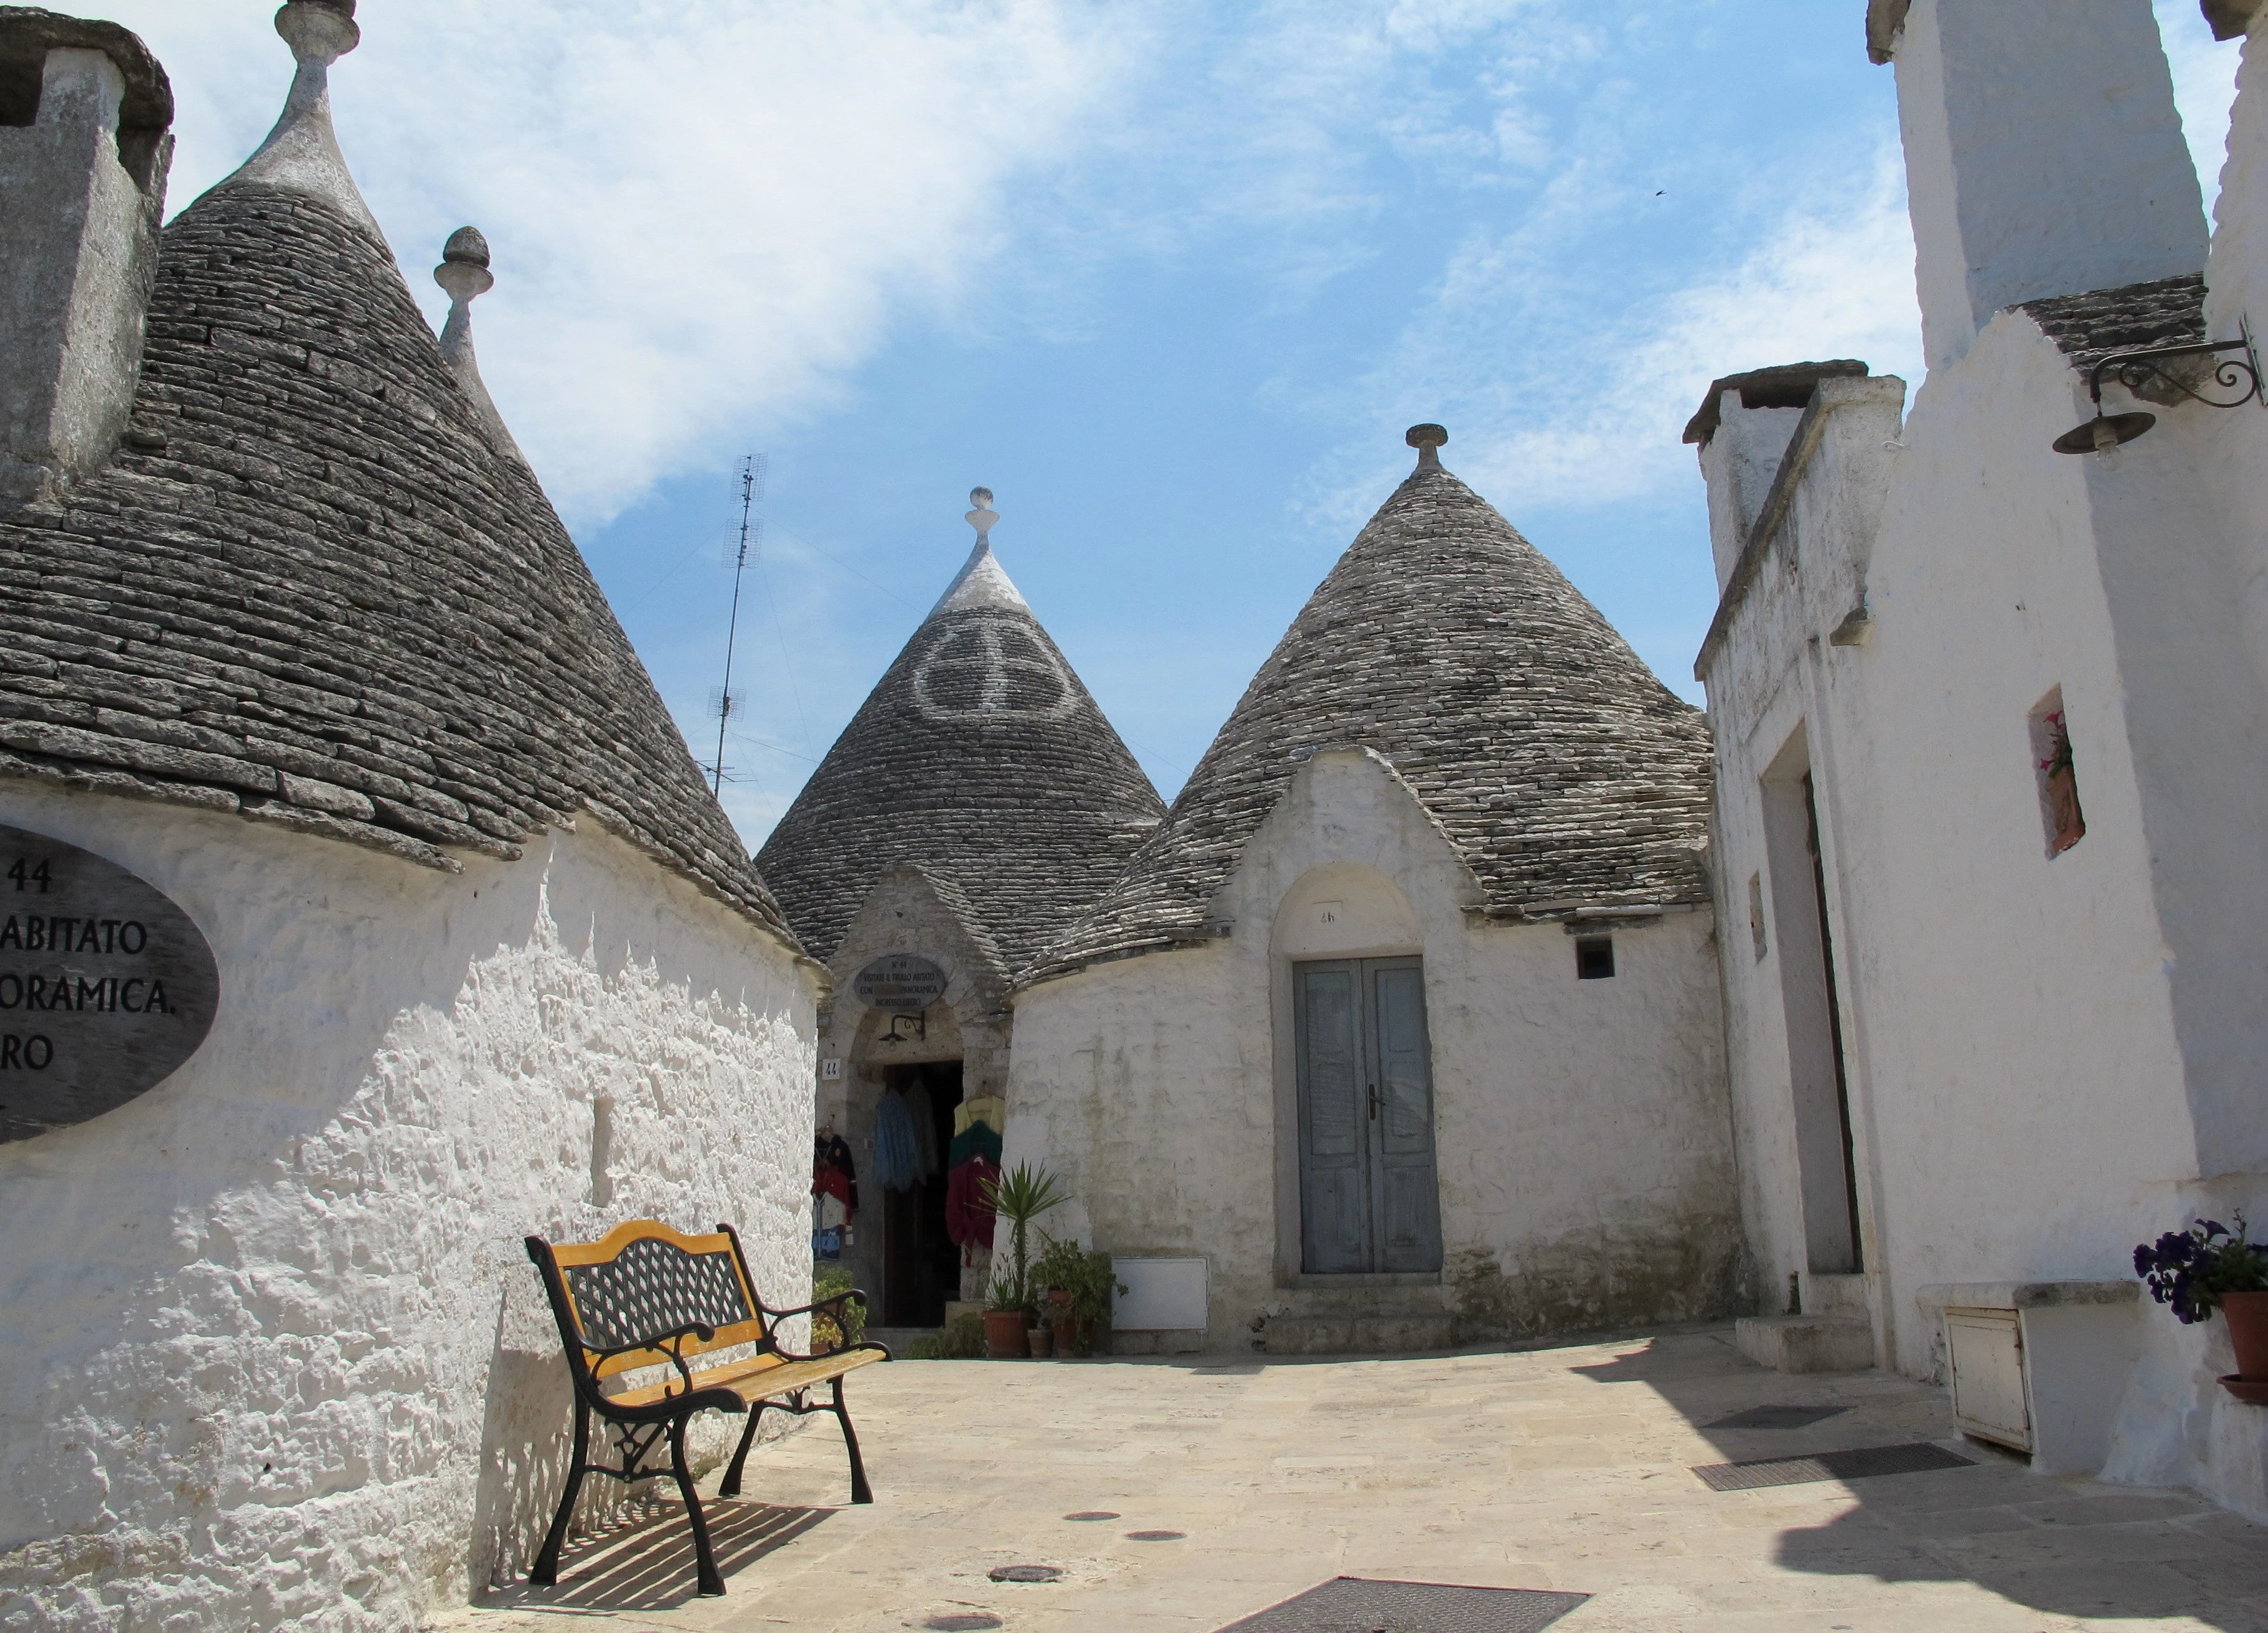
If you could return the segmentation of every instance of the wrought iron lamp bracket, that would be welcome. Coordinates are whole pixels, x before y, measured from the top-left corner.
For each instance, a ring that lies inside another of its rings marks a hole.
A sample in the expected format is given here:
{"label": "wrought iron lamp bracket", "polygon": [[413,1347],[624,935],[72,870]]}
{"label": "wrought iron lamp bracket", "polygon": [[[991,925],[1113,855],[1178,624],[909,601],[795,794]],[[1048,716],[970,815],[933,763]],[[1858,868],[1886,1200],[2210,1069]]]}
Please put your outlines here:
{"label": "wrought iron lamp bracket", "polygon": [[[2155,379],[2201,404],[2228,409],[2256,401],[2268,408],[2268,384],[2264,384],[2249,323],[2242,325],[2240,338],[2224,342],[2202,342],[2137,349],[2107,355],[2095,364],[2090,375],[2090,396],[2100,413],[2102,386],[2111,378],[2132,393]],[[2211,370],[2211,385],[2223,392],[2236,391],[2235,397],[2208,395],[2162,364],[2178,358],[2220,357]]]}

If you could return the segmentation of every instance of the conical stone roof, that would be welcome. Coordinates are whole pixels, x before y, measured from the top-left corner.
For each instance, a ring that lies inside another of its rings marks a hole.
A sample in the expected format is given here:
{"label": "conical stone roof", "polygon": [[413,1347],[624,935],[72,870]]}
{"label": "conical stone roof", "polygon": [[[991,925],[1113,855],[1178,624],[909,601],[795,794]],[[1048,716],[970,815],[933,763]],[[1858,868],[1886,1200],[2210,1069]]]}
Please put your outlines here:
{"label": "conical stone roof", "polygon": [[[267,178],[258,160],[185,210],[165,231],[132,429],[115,462],[55,504],[0,512],[0,773],[229,812],[454,871],[460,850],[510,857],[538,830],[586,813],[785,940],[792,938],[565,530],[525,464],[497,448],[342,171]],[[328,109],[298,92],[279,136],[308,129],[328,145]]]}
{"label": "conical stone roof", "polygon": [[1019,970],[1097,900],[1163,814],[1163,802],[995,557],[984,539],[837,739],[756,857],[806,946],[828,960],[855,913],[886,868],[910,864],[967,899],[976,934],[991,938],[1010,971]]}
{"label": "conical stone roof", "polygon": [[1564,916],[1577,908],[1698,903],[1709,900],[1703,864],[1712,769],[1704,716],[1669,693],[1596,610],[1541,553],[1461,481],[1429,460],[1399,487],[1355,539],[1260,670],[1151,841],[1094,908],[1025,978],[1064,974],[1086,963],[1206,939],[1210,903],[1307,754],[1322,747],[1366,746],[1381,754],[1412,789],[1479,881],[1489,916],[1516,920]]}

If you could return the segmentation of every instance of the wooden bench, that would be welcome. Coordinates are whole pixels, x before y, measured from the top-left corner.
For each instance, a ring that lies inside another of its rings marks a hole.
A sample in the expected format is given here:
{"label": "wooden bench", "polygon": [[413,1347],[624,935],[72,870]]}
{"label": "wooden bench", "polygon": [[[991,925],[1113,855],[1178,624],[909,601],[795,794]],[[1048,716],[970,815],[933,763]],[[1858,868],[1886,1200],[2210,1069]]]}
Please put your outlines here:
{"label": "wooden bench", "polygon": [[[722,1223],[712,1235],[687,1235],[655,1220],[632,1220],[594,1242],[554,1245],[530,1235],[526,1248],[542,1277],[563,1339],[576,1394],[572,1460],[556,1519],[529,1577],[534,1585],[553,1585],[575,1502],[585,1474],[598,1473],[628,1482],[673,1474],[684,1501],[695,1543],[700,1594],[725,1593],[687,1458],[686,1429],[695,1412],[711,1408],[749,1418],[718,1495],[738,1497],[746,1460],[765,1410],[836,1415],[848,1448],[853,1503],[873,1501],[843,1393],[843,1379],[850,1371],[891,1357],[879,1342],[849,1345],[819,1355],[800,1355],[779,1345],[777,1325],[786,1317],[832,1309],[839,1332],[850,1331],[841,1306],[866,1297],[854,1291],[800,1307],[773,1309],[757,1298],[736,1232]],[[610,1467],[590,1458],[590,1420],[594,1413],[614,1428],[622,1466]],[[671,1369],[659,1381],[632,1387],[608,1385],[625,1373],[658,1366]],[[689,1364],[704,1352],[754,1344],[754,1351],[702,1368]],[[805,1391],[831,1383],[832,1404],[806,1404]],[[644,1461],[666,1438],[671,1460],[667,1471]]]}

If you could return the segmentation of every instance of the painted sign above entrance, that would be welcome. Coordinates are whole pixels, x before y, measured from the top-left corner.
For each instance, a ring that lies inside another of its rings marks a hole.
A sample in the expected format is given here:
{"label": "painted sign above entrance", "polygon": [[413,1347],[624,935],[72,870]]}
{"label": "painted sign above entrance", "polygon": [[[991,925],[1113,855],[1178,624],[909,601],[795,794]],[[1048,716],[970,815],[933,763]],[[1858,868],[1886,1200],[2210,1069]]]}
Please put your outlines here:
{"label": "painted sign above entrance", "polygon": [[885,956],[865,966],[852,981],[852,991],[861,1002],[875,1007],[917,1012],[942,997],[948,977],[935,963],[918,956],[900,954]]}
{"label": "painted sign above entrance", "polygon": [[103,857],[48,836],[0,824],[0,1142],[23,1139],[97,1117],[160,1083],[197,1049],[212,1025],[219,990],[214,954],[195,923],[175,904],[140,878]]}

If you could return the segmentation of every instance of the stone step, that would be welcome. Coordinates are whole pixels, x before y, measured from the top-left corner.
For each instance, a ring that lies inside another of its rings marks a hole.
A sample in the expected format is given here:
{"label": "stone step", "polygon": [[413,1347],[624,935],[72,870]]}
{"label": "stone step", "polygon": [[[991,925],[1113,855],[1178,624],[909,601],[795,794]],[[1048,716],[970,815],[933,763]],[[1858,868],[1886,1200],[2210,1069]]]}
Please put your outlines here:
{"label": "stone step", "polygon": [[1438,1309],[1429,1313],[1296,1313],[1268,1317],[1263,1329],[1263,1348],[1269,1355],[1387,1354],[1441,1350],[1454,1347],[1454,1317]]}
{"label": "stone step", "polygon": [[1875,1365],[1874,1335],[1868,1320],[1842,1316],[1786,1315],[1742,1318],[1735,1324],[1736,1346],[1745,1357],[1763,1366],[1787,1373],[1844,1372],[1870,1369]]}
{"label": "stone step", "polygon": [[1802,1312],[1806,1315],[1866,1320],[1871,1319],[1867,1277],[1862,1274],[1835,1274],[1804,1272],[1798,1279]]}
{"label": "stone step", "polygon": [[1298,1315],[1418,1315],[1443,1313],[1446,1308],[1445,1291],[1437,1281],[1409,1285],[1385,1284],[1343,1286],[1307,1284],[1278,1291],[1277,1297],[1290,1306],[1290,1313]]}

